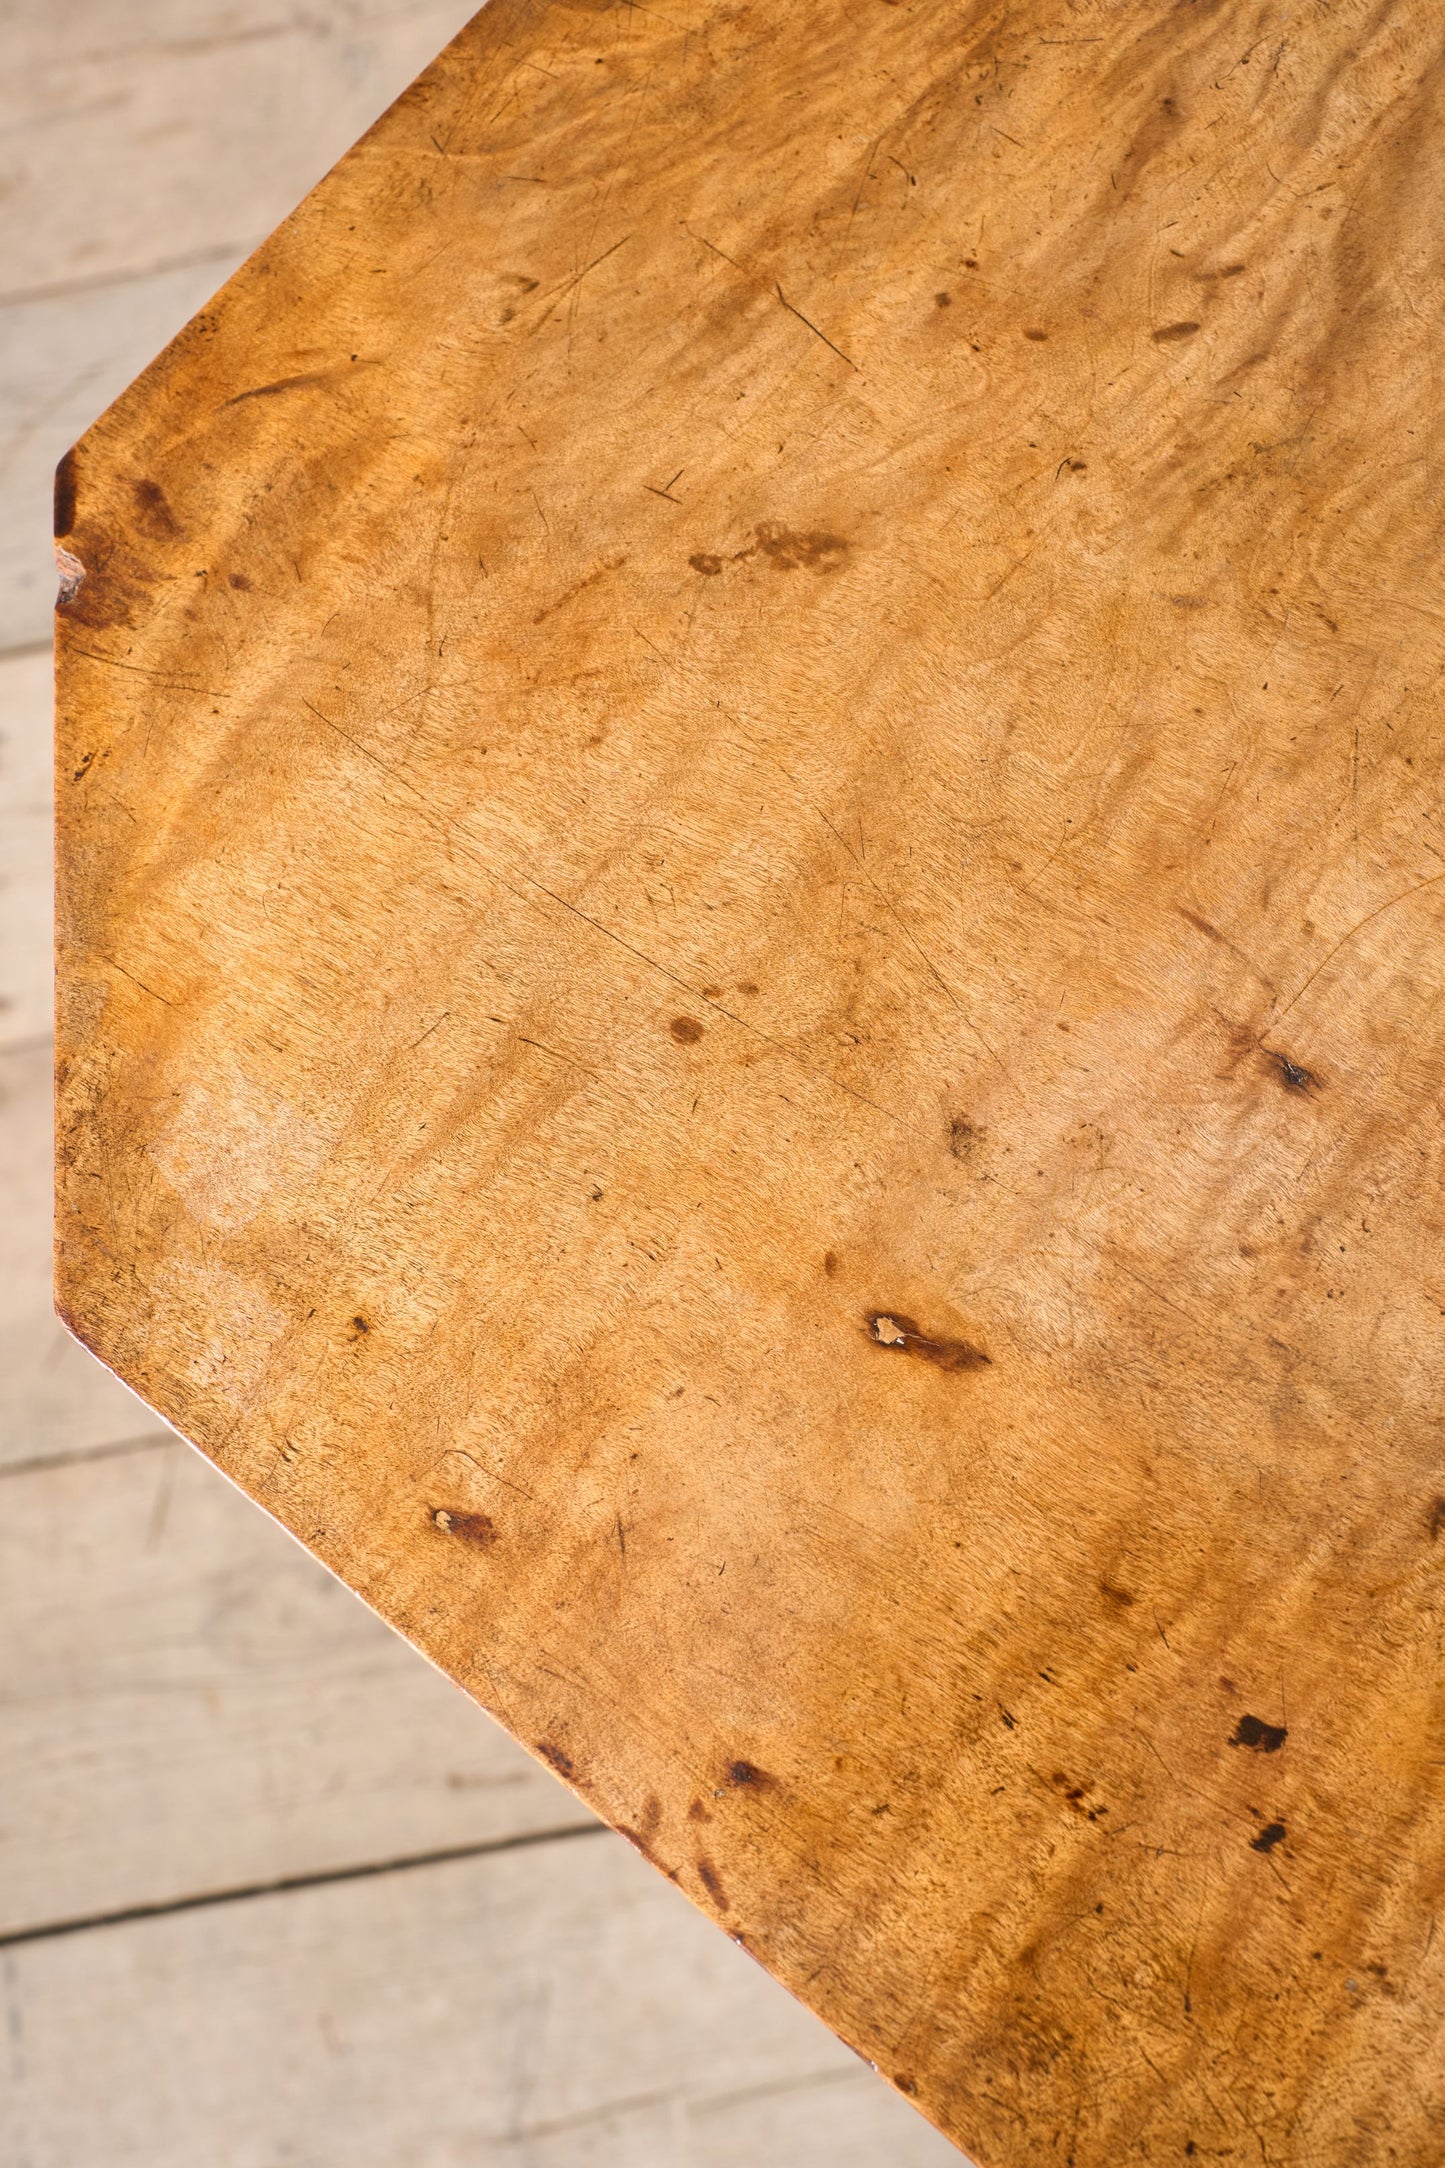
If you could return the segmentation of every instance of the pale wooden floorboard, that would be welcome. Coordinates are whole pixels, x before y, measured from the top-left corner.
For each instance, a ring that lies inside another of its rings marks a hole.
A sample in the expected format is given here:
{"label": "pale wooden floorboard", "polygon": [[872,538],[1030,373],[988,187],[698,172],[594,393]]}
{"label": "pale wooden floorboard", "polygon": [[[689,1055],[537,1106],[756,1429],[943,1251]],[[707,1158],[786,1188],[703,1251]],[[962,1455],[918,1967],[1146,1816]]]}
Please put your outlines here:
{"label": "pale wooden floorboard", "polygon": [[53,1315],[50,1285],[51,1172],[51,1058],[48,1043],[0,1053],[0,1466],[89,1451],[134,1437],[167,1435],[161,1420],[71,1338]]}
{"label": "pale wooden floorboard", "polygon": [[53,1315],[50,1287],[52,1125],[51,1096],[51,667],[48,649],[0,657],[0,1468],[58,1454],[83,1452],[136,1437],[166,1433],[159,1419],[71,1339]]}
{"label": "pale wooden floorboard", "polygon": [[52,1023],[51,904],[53,858],[51,836],[51,654],[48,647],[0,658],[0,1052],[48,1038]]}
{"label": "pale wooden floorboard", "polygon": [[11,2061],[4,2160],[19,2168],[399,2168],[722,2168],[742,2155],[762,2168],[942,2168],[960,2155],[619,1841],[602,1832],[470,1860],[166,1916],[2,1951]]}
{"label": "pale wooden floorboard", "polygon": [[0,1874],[0,1933],[592,1822],[575,1798],[179,1439],[108,1459],[46,1467],[0,1481]]}

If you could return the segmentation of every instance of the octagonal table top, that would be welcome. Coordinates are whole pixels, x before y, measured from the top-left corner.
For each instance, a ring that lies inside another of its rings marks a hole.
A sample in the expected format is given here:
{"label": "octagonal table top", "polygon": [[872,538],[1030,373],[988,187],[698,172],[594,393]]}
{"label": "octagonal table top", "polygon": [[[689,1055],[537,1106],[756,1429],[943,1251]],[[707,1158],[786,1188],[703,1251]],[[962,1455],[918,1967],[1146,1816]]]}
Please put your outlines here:
{"label": "octagonal table top", "polygon": [[988,2168],[1214,2161],[1308,2168],[1435,2162],[1442,2104],[1442,1132],[1445,871],[1439,465],[1445,29],[1411,0],[817,0],[494,0],[71,453],[59,474],[59,1303],[78,1335]]}

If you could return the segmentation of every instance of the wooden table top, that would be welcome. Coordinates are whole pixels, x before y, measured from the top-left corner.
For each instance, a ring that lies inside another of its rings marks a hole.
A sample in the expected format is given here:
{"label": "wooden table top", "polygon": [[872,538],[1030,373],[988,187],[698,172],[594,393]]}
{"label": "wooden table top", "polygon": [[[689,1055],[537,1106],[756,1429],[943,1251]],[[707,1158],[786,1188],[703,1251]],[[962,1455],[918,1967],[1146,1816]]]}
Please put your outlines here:
{"label": "wooden table top", "polygon": [[84,1341],[506,1725],[986,2168],[1223,2160],[1284,2168],[1436,2163],[1441,2125],[1445,1265],[1439,1180],[1445,1017],[1440,438],[1445,29],[1418,0],[911,0],[668,0],[665,7],[495,0],[69,456],[61,475],[59,1302]]}

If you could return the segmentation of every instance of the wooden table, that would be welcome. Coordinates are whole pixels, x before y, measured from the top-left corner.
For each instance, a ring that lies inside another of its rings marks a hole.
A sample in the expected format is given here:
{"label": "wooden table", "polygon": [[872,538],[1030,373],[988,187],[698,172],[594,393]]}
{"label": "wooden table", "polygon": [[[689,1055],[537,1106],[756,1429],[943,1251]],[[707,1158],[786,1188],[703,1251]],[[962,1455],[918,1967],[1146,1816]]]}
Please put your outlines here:
{"label": "wooden table", "polygon": [[83,1340],[498,1717],[987,2168],[1225,2160],[1291,2168],[1436,2163],[1441,2143],[1445,1270],[1439,1185],[1445,999],[1438,449],[1445,29],[1418,0],[1051,1],[492,3],[65,462],[60,479],[60,1305]]}

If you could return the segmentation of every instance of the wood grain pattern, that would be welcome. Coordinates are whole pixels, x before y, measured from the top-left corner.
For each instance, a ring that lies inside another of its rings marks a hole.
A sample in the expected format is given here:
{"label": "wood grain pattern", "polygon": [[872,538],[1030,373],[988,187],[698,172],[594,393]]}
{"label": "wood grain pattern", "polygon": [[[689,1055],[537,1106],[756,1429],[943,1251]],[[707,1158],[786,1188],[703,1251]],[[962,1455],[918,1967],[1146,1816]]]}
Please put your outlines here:
{"label": "wood grain pattern", "polygon": [[1441,1610],[1440,964],[1438,411],[1444,30],[1411,0],[822,5],[686,0],[668,10],[496,0],[80,446],[61,476],[61,1301],[76,1330],[988,2167],[1221,2157],[1295,2168],[1434,2161],[1441,2108]]}
{"label": "wood grain pattern", "polygon": [[0,264],[0,648],[48,640],[53,584],[49,540],[50,481],[57,458],[210,295],[273,225],[468,16],[467,0],[307,0],[306,7],[275,7],[262,0],[78,0],[60,12],[41,0],[5,0],[0,110],[6,233]]}

